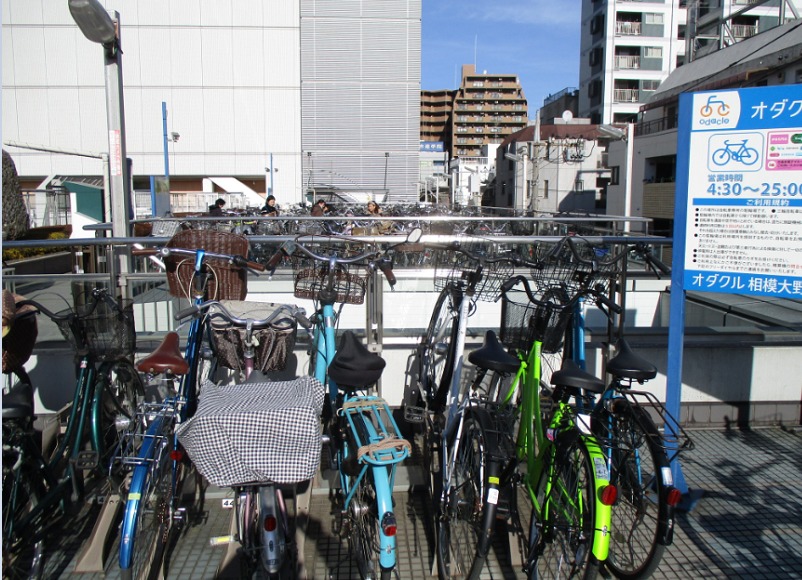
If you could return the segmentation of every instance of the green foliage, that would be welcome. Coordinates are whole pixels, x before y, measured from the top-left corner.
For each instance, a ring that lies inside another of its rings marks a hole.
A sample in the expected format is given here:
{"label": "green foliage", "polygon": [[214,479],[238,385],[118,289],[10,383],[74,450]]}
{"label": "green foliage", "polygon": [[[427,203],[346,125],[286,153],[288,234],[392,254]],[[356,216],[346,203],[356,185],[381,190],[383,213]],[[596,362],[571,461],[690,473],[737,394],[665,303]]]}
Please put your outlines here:
{"label": "green foliage", "polygon": [[[2,256],[3,261],[10,261],[41,256],[61,252],[68,251],[69,247],[57,246],[51,247],[25,248],[14,248],[4,249]],[[54,230],[51,228],[37,228],[28,231],[28,235],[24,236],[23,239],[35,240],[50,239],[48,240],[69,239],[69,232]]]}

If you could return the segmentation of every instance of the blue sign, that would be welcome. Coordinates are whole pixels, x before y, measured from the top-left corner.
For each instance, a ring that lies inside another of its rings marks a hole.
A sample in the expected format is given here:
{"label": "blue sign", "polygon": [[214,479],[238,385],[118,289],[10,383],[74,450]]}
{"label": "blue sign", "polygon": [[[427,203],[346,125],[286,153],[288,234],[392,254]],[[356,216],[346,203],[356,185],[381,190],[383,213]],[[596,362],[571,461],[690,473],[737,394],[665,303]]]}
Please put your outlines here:
{"label": "blue sign", "polygon": [[444,142],[436,142],[420,141],[420,151],[423,152],[427,151],[430,152],[444,152]]}
{"label": "blue sign", "polygon": [[[802,299],[802,85],[778,86],[681,94],[676,199],[678,213],[675,233],[675,257],[680,252],[684,257],[683,289]],[[676,243],[681,235],[685,246]]]}

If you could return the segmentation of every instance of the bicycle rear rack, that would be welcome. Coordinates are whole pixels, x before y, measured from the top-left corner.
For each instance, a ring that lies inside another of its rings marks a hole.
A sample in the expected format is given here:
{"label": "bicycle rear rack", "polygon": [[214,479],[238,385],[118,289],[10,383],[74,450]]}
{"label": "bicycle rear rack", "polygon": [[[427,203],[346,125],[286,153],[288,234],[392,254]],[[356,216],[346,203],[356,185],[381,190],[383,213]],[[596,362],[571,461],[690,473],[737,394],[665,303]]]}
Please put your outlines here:
{"label": "bicycle rear rack", "polygon": [[[345,401],[338,413],[346,417],[357,448],[357,459],[362,463],[367,463],[373,465],[390,465],[399,463],[408,457],[411,452],[411,444],[401,436],[399,429],[392,415],[392,411],[384,399],[373,396],[358,396]],[[356,417],[360,417],[366,429],[362,430],[356,424]]]}
{"label": "bicycle rear rack", "polygon": [[119,447],[120,451],[115,455],[115,460],[125,465],[135,466],[159,460],[160,453],[156,453],[147,458],[139,457],[139,450],[146,439],[153,439],[157,448],[163,448],[167,435],[164,434],[164,430],[158,435],[148,435],[148,427],[157,416],[164,416],[168,421],[173,421],[177,414],[176,400],[157,403],[143,403],[137,410],[134,423],[129,429],[122,433],[121,440]]}

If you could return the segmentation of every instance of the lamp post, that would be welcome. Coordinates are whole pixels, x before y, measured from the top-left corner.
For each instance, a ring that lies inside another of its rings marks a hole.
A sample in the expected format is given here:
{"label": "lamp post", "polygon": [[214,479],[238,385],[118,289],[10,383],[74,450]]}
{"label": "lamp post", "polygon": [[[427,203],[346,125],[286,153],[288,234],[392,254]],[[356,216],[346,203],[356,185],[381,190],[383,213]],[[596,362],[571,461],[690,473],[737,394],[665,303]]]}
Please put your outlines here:
{"label": "lamp post", "polygon": [[383,188],[386,195],[387,193],[387,176],[388,168],[389,152],[385,152],[385,158],[384,179],[384,186]]}
{"label": "lamp post", "polygon": [[278,168],[274,168],[273,163],[273,155],[271,152],[269,155],[269,166],[265,167],[266,175],[268,181],[266,189],[268,197],[273,194],[274,173],[278,172]]}

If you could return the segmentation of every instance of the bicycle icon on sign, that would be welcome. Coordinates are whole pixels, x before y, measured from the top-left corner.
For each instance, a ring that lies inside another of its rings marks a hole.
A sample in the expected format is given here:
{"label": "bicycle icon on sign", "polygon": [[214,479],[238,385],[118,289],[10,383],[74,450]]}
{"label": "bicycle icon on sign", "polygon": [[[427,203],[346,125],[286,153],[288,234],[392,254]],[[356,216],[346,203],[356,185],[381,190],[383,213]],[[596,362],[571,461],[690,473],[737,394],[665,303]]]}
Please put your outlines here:
{"label": "bicycle icon on sign", "polygon": [[759,158],[758,150],[752,147],[747,147],[748,139],[741,140],[743,141],[731,142],[725,139],[722,147],[714,151],[712,155],[712,160],[715,165],[722,166],[732,161],[744,164],[750,166],[757,162]]}
{"label": "bicycle icon on sign", "polygon": [[704,117],[709,117],[714,111],[714,105],[718,105],[716,110],[719,116],[727,116],[730,111],[730,106],[726,104],[723,100],[714,98],[717,95],[711,95],[708,99],[706,104],[700,109],[700,114]]}

